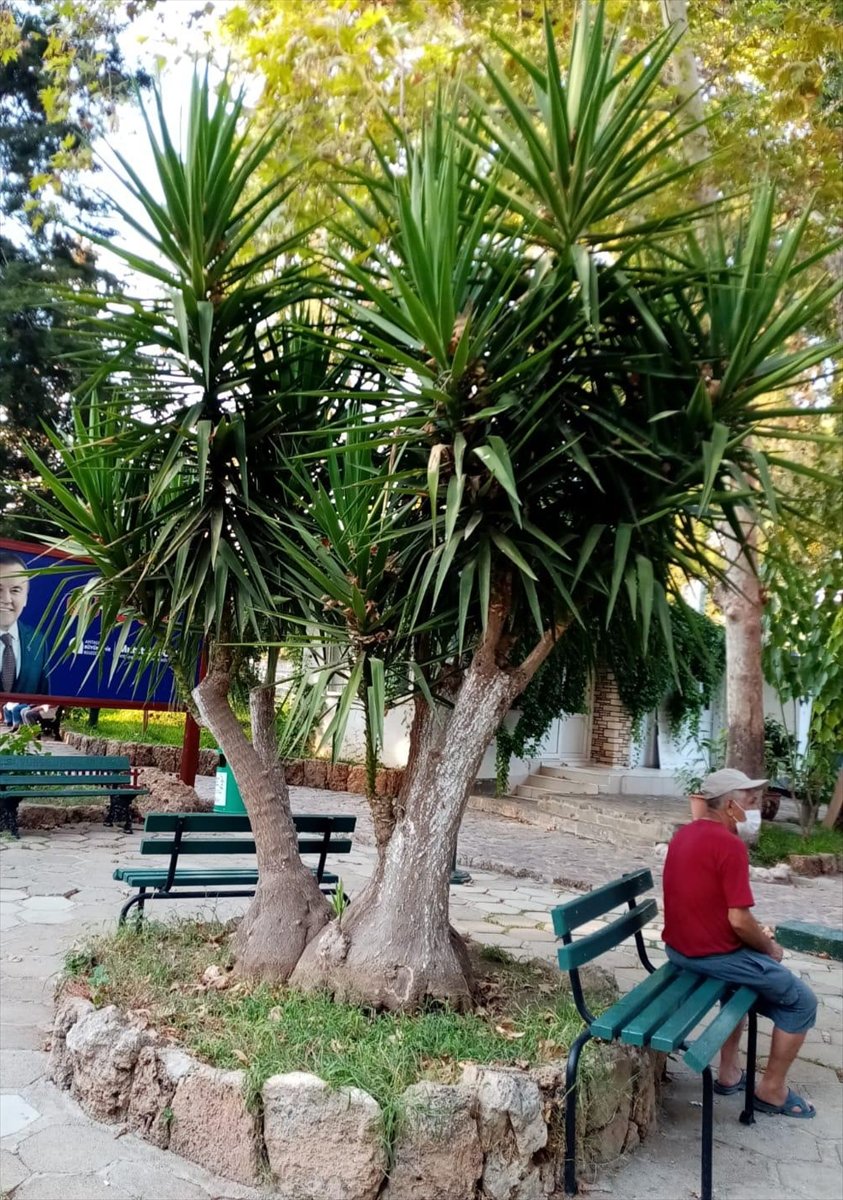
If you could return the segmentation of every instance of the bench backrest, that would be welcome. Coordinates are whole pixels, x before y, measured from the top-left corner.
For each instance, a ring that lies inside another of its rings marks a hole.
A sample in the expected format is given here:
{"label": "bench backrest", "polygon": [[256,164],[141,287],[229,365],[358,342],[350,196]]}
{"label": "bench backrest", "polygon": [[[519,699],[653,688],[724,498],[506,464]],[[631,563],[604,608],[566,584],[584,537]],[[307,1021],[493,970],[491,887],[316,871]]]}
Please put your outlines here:
{"label": "bench backrest", "polygon": [[82,772],[117,772],[131,769],[128,756],[67,756],[30,754],[28,755],[0,755],[0,774],[21,774],[44,775],[53,773]]}
{"label": "bench backrest", "polygon": [[[248,815],[204,813],[181,814],[173,813],[150,813],[145,818],[144,833],[172,833],[172,837],[143,838],[139,848],[141,855],[165,854],[171,857],[170,876],[174,875],[178,857],[182,855],[214,855],[255,854],[254,838],[219,836],[225,834],[251,834],[251,826]],[[356,817],[344,815],[293,814],[293,820],[298,835],[298,851],[301,856],[318,855],[317,876],[321,881],[328,855],[350,854],[352,843],[351,835],[356,827]]]}
{"label": "bench backrest", "polygon": [[53,787],[70,784],[77,786],[99,786],[105,784],[130,784],[132,770],[128,756],[60,756],[33,755],[0,756],[0,787]]}
{"label": "bench backrest", "polygon": [[[562,938],[564,944],[557,952],[559,967],[570,973],[574,1000],[584,1019],[590,1023],[592,1018],[585,1003],[579,978],[579,968],[634,936],[642,963],[649,965],[641,931],[645,925],[657,915],[658,907],[655,899],[649,898],[638,904],[637,898],[654,887],[650,869],[643,869],[624,876],[552,910],[551,914],[556,935]],[[599,928],[574,940],[572,934],[584,925],[610,912],[623,904],[627,904],[630,910]]]}

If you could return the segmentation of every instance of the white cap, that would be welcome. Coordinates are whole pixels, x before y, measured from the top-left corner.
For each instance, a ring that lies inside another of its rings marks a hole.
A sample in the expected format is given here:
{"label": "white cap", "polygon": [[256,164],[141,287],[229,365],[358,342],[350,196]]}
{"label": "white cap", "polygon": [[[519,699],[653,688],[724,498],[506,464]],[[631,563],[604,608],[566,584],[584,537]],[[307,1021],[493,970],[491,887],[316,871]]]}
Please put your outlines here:
{"label": "white cap", "polygon": [[707,799],[715,799],[733,791],[752,790],[768,782],[766,779],[751,779],[741,771],[729,768],[725,768],[708,775],[703,781],[700,788],[700,794]]}

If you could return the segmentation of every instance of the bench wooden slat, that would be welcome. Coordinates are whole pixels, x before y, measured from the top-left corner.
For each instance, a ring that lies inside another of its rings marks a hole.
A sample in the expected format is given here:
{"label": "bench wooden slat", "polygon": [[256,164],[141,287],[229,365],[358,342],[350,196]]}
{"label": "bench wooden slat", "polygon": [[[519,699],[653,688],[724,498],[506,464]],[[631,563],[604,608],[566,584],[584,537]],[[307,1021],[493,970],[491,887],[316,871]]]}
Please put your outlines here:
{"label": "bench wooden slat", "polygon": [[658,911],[655,900],[649,899],[605,926],[598,931],[580,938],[571,944],[557,950],[559,966],[564,970],[576,969],[586,964],[606,951],[613,948],[643,928],[645,924],[656,916]]}
{"label": "bench wooden slat", "polygon": [[726,995],[731,985],[718,980],[700,976],[701,983],[675,1014],[659,1029],[652,1036],[650,1045],[653,1049],[669,1052],[676,1050],[683,1043],[687,1036],[704,1017],[713,1006]]}
{"label": "bench wooden slat", "polygon": [[[255,886],[258,880],[257,869],[245,869],[185,870],[178,870],[172,884],[174,888],[182,887]],[[132,868],[117,868],[114,873],[113,877],[133,887],[159,888],[166,884],[168,877],[167,870],[136,870]],[[325,871],[319,882],[324,885],[333,885],[339,882],[338,875]]]}
{"label": "bench wooden slat", "polygon": [[[233,833],[251,833],[251,822],[246,814],[206,813],[178,814],[174,813],[150,813],[145,817],[144,832],[174,832],[181,821],[184,833],[220,832]],[[293,814],[295,829],[300,833],[319,833],[328,828],[336,832],[354,832],[357,817],[340,815]]]}
{"label": "bench wooden slat", "polygon": [[719,1013],[700,1036],[690,1046],[684,1056],[684,1061],[696,1071],[701,1073],[731,1034],[740,1020],[747,1014],[758,996],[752,989],[741,986],[721,1008]]}
{"label": "bench wooden slat", "polygon": [[622,1028],[619,1039],[624,1043],[638,1046],[646,1046],[654,1032],[658,1029],[671,1017],[698,986],[700,977],[690,972],[680,971],[666,989],[654,999]]}
{"label": "bench wooden slat", "polygon": [[[212,839],[194,838],[184,840],[177,846],[176,840],[160,839],[141,840],[139,851],[141,855],[171,855],[177,848],[179,857],[186,855],[214,855],[255,854],[255,841],[249,838],[224,840],[219,838]],[[299,854],[344,854],[350,852],[352,843],[349,838],[325,840],[318,839],[298,839]]]}
{"label": "bench wooden slat", "polygon": [[551,912],[555,933],[557,937],[572,933],[582,925],[601,916],[649,890],[653,887],[652,872],[648,869],[642,869],[594,890],[565,904],[553,908]]}
{"label": "bench wooden slat", "polygon": [[677,969],[671,963],[665,963],[614,1005],[607,1010],[591,1024],[590,1029],[593,1037],[608,1041],[614,1040],[624,1025],[641,1011],[651,1000],[664,991],[677,974]]}
{"label": "bench wooden slat", "polygon": [[18,787],[27,787],[36,788],[69,785],[117,784],[131,781],[132,775],[130,770],[118,773],[104,772],[85,773],[81,772],[51,773],[32,773],[16,774],[0,773],[0,786],[5,788]]}
{"label": "bench wooden slat", "polygon": [[64,789],[60,788],[52,789],[43,788],[33,789],[25,789],[15,788],[5,791],[0,788],[0,796],[9,799],[43,799],[67,797],[78,797],[82,798],[94,796],[100,794],[118,794],[122,796],[143,795],[148,793],[148,789],[144,787],[134,787],[92,783],[91,787],[85,788]]}

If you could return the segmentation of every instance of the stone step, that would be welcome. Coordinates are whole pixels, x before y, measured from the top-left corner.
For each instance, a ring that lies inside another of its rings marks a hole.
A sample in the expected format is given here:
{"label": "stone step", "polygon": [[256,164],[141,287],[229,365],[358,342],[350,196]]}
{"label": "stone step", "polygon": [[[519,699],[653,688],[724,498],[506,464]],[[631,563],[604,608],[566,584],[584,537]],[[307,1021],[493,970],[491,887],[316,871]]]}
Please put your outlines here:
{"label": "stone step", "polygon": [[581,823],[610,831],[609,839],[621,844],[626,838],[653,846],[658,843],[668,841],[683,822],[666,820],[662,817],[634,812],[619,811],[615,808],[603,808],[598,805],[573,803],[565,797],[549,796],[536,798],[539,810],[567,824]]}
{"label": "stone step", "polygon": [[502,796],[472,795],[469,805],[472,809],[516,820],[545,829],[555,829],[592,842],[626,846],[638,850],[651,851],[657,842],[669,840],[674,828],[658,821],[628,820],[606,811],[595,812],[576,798],[568,803],[544,793],[538,798],[523,795],[519,794]]}
{"label": "stone step", "polygon": [[565,795],[582,795],[595,796],[599,795],[598,784],[583,780],[564,779],[546,774],[543,767],[542,772],[532,774],[527,777],[525,785],[521,785]]}

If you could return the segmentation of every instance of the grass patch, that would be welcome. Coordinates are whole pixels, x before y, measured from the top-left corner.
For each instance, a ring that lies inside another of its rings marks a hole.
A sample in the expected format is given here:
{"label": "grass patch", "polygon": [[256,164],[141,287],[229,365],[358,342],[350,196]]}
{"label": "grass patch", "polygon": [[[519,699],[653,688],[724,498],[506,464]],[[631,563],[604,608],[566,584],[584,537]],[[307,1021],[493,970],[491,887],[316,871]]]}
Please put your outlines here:
{"label": "grass patch", "polygon": [[[84,735],[124,741],[142,742],[148,744],[181,746],[183,739],[185,714],[177,712],[150,712],[146,729],[143,724],[143,713],[132,710],[102,709],[96,726],[90,726],[85,715],[72,715],[63,721],[64,727]],[[217,744],[209,731],[203,729],[200,733],[200,747],[213,750]]]}
{"label": "grass patch", "polygon": [[750,851],[750,860],[754,865],[767,867],[786,860],[791,853],[807,855],[826,853],[843,853],[843,832],[835,829],[816,828],[806,839],[796,830],[787,829],[770,822],[764,822],[757,843]]}
{"label": "grass patch", "polygon": [[325,995],[306,995],[287,988],[236,981],[232,975],[231,928],[217,923],[177,921],[165,924],[146,922],[140,931],[131,926],[96,939],[67,955],[66,972],[83,983],[97,1005],[113,1003],[124,1010],[144,1010],[151,1026],[214,1067],[246,1070],[248,1102],[257,1103],[262,1084],[270,1075],[298,1070],[314,1073],[334,1087],[357,1086],[374,1096],[383,1109],[385,1142],[392,1145],[399,1118],[399,1097],[406,1087],[422,1079],[456,1082],[465,1062],[530,1065],[562,1057],[583,1026],[570,997],[567,978],[546,963],[517,961],[497,950],[471,949],[482,1002],[472,1014],[460,1014],[444,1009],[409,1015],[370,1012],[353,1005],[335,1003]]}

